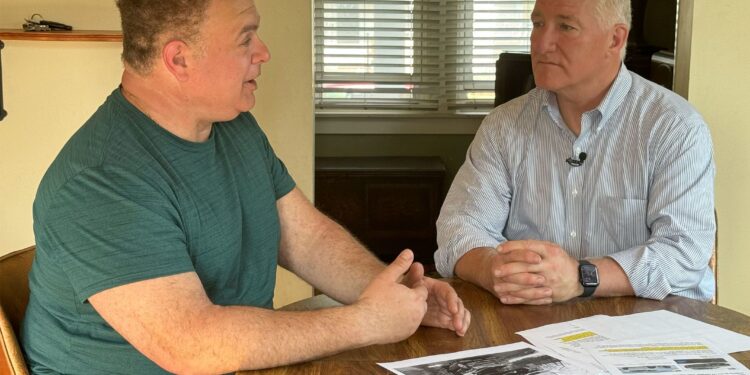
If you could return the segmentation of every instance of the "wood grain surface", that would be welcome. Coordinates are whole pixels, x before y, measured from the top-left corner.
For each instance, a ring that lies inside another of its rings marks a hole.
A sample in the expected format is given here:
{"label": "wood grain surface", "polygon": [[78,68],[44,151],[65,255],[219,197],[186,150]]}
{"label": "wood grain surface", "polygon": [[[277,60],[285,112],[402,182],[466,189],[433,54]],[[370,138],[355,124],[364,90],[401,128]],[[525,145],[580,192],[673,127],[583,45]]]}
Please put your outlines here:
{"label": "wood grain surface", "polygon": [[[472,313],[472,324],[465,337],[461,338],[446,330],[422,327],[409,339],[395,344],[371,346],[300,364],[259,371],[245,371],[238,374],[290,375],[295,374],[315,375],[358,374],[391,374],[379,366],[377,362],[389,362],[418,357],[513,343],[523,341],[515,332],[555,323],[601,314],[616,316],[664,309],[738,332],[750,335],[750,317],[719,306],[682,297],[672,296],[660,301],[629,297],[586,299],[575,299],[565,303],[543,306],[515,306],[503,305],[489,293],[471,284],[458,280],[449,280]],[[731,355],[746,366],[750,368],[750,351]],[[314,304],[316,308],[322,307],[318,297]],[[298,308],[305,303],[296,304]]]}

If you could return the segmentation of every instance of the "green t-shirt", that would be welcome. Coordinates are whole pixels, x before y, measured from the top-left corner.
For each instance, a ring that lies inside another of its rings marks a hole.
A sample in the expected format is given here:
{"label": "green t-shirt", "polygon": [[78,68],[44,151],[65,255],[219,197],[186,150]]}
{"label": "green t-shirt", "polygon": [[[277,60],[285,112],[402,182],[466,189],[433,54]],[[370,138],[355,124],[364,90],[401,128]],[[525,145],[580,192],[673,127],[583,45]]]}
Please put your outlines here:
{"label": "green t-shirt", "polygon": [[276,201],[294,188],[295,184],[251,115],[245,112],[230,122],[214,124],[209,140],[201,144],[185,141],[164,130],[127,101],[118,88],[64,147],[43,178],[34,203],[34,227],[37,249],[30,276],[31,295],[22,331],[22,345],[33,373],[116,374],[148,374],[165,372],[130,345],[101,318],[86,300],[95,293],[132,282],[186,272],[196,272],[212,302],[221,305],[244,305],[272,308],[280,230]]}

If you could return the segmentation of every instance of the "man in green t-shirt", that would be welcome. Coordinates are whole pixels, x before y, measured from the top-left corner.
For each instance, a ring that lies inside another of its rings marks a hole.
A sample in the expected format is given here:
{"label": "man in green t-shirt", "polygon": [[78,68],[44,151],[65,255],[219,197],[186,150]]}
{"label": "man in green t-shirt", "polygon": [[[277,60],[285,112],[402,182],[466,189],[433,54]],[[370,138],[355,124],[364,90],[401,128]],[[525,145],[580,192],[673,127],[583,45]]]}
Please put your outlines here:
{"label": "man in green t-shirt", "polygon": [[[23,347],[32,373],[224,373],[242,369],[263,368],[298,362],[361,346],[398,341],[410,336],[420,324],[445,328],[463,336],[469,325],[471,316],[449,284],[425,277],[410,251],[404,251],[390,266],[383,265],[337,224],[316,210],[297,188],[248,110],[254,107],[260,66],[271,58],[268,49],[258,36],[259,16],[253,0],[118,0],[123,26],[125,68],[121,84],[65,146],[44,176],[33,205],[37,251],[30,277],[31,296],[22,332]],[[305,312],[272,311],[276,264],[289,269],[325,293],[344,303],[344,307]]]}

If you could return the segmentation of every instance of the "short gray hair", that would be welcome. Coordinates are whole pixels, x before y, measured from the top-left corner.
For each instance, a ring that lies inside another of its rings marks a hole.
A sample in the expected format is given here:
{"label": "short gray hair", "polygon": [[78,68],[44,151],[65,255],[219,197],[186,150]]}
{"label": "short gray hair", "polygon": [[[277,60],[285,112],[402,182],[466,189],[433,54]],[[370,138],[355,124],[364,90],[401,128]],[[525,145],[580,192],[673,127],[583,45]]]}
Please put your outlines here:
{"label": "short gray hair", "polygon": [[631,0],[594,0],[594,13],[601,25],[607,27],[612,26],[618,23],[622,23],[626,25],[629,30],[631,27]]}
{"label": "short gray hair", "polygon": [[[625,24],[629,30],[631,29],[632,15],[631,4],[631,0],[590,0],[594,2],[594,14],[598,21],[602,27],[610,27],[620,23]],[[626,51],[626,47],[623,47],[620,54],[622,60],[624,60]]]}

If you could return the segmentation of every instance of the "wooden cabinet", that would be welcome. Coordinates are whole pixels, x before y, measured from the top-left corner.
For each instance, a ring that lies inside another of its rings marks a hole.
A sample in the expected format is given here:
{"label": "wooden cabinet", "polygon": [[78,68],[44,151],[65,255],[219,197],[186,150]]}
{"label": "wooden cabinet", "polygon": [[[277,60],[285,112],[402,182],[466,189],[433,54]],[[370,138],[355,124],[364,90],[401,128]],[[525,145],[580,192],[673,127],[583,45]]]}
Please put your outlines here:
{"label": "wooden cabinet", "polygon": [[445,166],[438,157],[338,157],[334,158],[316,158],[315,185],[315,204],[322,211],[344,226],[384,262],[391,262],[403,248],[411,248],[415,253],[415,258],[431,269],[434,263],[433,254],[437,247],[435,225],[443,199],[443,183],[445,176]]}

